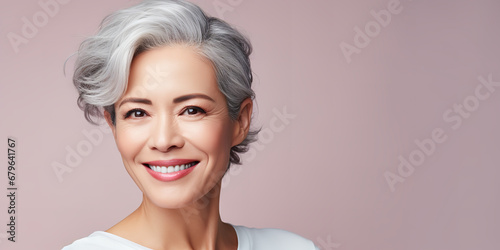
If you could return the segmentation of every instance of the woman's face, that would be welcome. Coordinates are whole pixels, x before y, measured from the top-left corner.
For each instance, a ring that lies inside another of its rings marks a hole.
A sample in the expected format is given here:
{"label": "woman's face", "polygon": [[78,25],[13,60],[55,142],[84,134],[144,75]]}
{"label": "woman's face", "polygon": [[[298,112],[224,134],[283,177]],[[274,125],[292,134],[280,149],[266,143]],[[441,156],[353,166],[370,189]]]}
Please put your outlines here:
{"label": "woman's face", "polygon": [[132,61],[127,91],[115,105],[116,123],[112,128],[117,146],[127,171],[147,198],[158,206],[168,208],[180,208],[196,201],[208,193],[222,177],[229,163],[229,155],[231,147],[240,143],[245,138],[241,134],[240,123],[230,119],[225,98],[218,87],[214,70],[210,62],[198,54],[193,47],[176,45],[153,49],[140,54]]}

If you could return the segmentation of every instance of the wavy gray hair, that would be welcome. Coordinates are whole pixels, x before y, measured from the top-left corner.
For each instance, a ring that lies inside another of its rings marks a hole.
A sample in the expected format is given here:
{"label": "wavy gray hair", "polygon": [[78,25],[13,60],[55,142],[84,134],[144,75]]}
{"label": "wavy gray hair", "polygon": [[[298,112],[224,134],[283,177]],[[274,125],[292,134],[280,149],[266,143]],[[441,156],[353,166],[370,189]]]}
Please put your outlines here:
{"label": "wavy gray hair", "polygon": [[[93,124],[97,124],[96,120],[102,118],[104,109],[110,113],[114,125],[115,121],[115,115],[114,105],[125,92],[127,88],[130,66],[133,58],[140,53],[156,47],[165,46],[173,44],[184,44],[197,47],[202,55],[211,61],[214,66],[219,89],[226,97],[229,115],[233,120],[237,118],[242,101],[248,98],[254,99],[255,95],[251,87],[253,79],[249,57],[252,51],[251,45],[247,38],[224,21],[214,17],[207,16],[198,6],[183,0],[147,0],[137,5],[112,13],[103,20],[97,34],[84,40],[80,46],[76,61],[73,82],[79,94],[78,105],[84,112],[86,119]],[[248,151],[249,142],[255,141],[258,131],[251,130],[242,143],[231,148],[230,157],[230,163],[241,164],[239,154]]]}

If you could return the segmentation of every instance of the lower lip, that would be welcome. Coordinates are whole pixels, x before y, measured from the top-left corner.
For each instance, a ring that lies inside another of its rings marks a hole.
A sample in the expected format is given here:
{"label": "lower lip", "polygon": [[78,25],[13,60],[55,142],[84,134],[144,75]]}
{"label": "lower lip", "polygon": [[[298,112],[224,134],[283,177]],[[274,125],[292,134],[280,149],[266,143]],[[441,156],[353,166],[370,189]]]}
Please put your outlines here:
{"label": "lower lip", "polygon": [[195,165],[194,165],[189,168],[175,172],[169,173],[160,173],[153,170],[150,167],[146,166],[145,167],[149,174],[150,174],[156,179],[160,181],[167,182],[174,181],[179,179],[189,174],[198,164],[197,164]]}

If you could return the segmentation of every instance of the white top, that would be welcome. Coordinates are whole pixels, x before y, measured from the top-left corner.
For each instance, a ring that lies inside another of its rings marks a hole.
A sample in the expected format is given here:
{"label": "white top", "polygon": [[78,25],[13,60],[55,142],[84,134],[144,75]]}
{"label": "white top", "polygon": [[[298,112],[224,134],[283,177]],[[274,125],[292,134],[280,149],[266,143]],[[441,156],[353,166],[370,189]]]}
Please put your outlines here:
{"label": "white top", "polygon": [[[319,248],[315,246],[313,242],[298,235],[281,229],[263,229],[249,228],[242,226],[233,226],[236,232],[238,240],[238,246],[237,250],[313,250],[319,250]],[[110,233],[101,231],[97,231],[86,237],[75,241],[70,245],[66,246],[61,250],[86,250],[90,249],[95,250],[152,250],[136,243]]]}

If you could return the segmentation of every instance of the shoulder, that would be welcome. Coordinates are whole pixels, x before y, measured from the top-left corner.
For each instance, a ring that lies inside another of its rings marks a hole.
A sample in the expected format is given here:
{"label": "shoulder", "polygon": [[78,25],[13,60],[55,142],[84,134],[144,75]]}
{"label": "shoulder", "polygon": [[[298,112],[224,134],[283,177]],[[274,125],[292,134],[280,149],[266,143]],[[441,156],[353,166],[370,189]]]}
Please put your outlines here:
{"label": "shoulder", "polygon": [[239,244],[238,250],[245,250],[254,249],[265,250],[270,249],[277,250],[281,249],[292,250],[313,250],[318,249],[311,240],[309,240],[303,237],[288,231],[280,229],[266,228],[250,228],[242,226],[233,226],[237,232]]}
{"label": "shoulder", "polygon": [[90,249],[97,250],[151,250],[148,248],[146,248],[136,243],[132,242],[120,237],[106,232],[100,231],[96,231],[87,237],[76,240],[71,244],[65,247],[61,250],[86,250]]}

